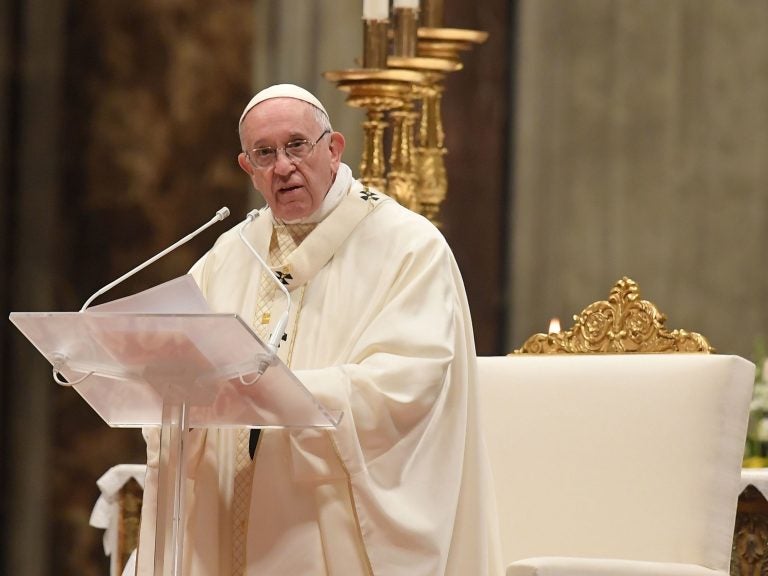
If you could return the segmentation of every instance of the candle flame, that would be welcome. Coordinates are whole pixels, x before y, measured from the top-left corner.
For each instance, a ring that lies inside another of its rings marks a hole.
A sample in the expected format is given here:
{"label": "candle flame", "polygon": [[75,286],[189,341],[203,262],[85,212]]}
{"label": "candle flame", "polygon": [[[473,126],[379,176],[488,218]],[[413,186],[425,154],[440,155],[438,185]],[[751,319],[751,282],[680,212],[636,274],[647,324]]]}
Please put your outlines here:
{"label": "candle flame", "polygon": [[551,334],[558,333],[561,331],[561,327],[559,318],[555,317],[550,320],[548,332]]}

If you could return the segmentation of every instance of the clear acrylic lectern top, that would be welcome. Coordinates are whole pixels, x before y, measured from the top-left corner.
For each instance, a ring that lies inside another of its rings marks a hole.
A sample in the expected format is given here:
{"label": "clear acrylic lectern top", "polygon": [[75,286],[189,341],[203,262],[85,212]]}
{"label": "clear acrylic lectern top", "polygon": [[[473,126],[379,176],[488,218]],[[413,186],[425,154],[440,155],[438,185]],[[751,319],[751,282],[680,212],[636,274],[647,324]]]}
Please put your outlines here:
{"label": "clear acrylic lectern top", "polygon": [[[162,424],[163,404],[169,401],[187,404],[189,427],[332,427],[338,424],[339,416],[325,409],[278,358],[272,355],[261,341],[236,314],[154,314],[87,311],[56,313],[12,313],[10,319],[68,382],[75,383],[74,388],[109,425],[115,427],[142,427]],[[255,383],[248,385],[265,361],[270,367]]]}

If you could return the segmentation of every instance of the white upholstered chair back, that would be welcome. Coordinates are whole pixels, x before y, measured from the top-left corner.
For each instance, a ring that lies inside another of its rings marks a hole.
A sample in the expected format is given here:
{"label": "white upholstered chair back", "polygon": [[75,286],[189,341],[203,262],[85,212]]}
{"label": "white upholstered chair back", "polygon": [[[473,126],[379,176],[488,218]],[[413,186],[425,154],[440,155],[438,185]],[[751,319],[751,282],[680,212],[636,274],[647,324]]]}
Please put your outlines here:
{"label": "white upholstered chair back", "polygon": [[[728,573],[748,413],[754,379],[754,365],[741,358],[701,353],[649,354],[518,354],[478,359],[480,408],[494,476],[504,559],[508,576],[723,575]],[[567,339],[538,335],[528,341],[538,349],[622,346],[643,349],[637,334],[625,333],[626,341],[600,342],[577,325]],[[705,350],[711,349],[701,336],[682,332],[685,349],[693,342]],[[583,326],[595,328],[594,318],[584,318]],[[661,328],[653,338],[667,338],[669,334]],[[621,309],[614,316],[630,316],[634,312]],[[600,315],[610,316],[601,302]],[[579,331],[580,341],[571,339]],[[611,333],[621,334],[617,326]]]}
{"label": "white upholstered chair back", "polygon": [[479,359],[481,411],[494,474],[505,563],[540,556],[599,558],[693,564],[727,573],[740,483],[740,471],[754,371],[751,363],[734,356],[675,354],[661,355],[508,356]]}

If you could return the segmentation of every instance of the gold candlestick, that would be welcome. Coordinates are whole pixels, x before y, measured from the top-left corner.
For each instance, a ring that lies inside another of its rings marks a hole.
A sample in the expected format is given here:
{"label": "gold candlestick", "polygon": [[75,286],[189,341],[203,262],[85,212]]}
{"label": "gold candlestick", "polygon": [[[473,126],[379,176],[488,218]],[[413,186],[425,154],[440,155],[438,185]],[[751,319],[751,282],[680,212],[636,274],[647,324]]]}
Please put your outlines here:
{"label": "gold candlestick", "polygon": [[414,126],[418,115],[414,110],[413,101],[415,94],[408,97],[402,107],[389,113],[393,126],[387,193],[401,204],[415,212],[421,213],[422,207],[417,192],[417,173],[414,169],[415,163],[415,152],[413,140]]}
{"label": "gold candlestick", "polygon": [[422,0],[421,7],[421,16],[420,25],[423,27],[437,28],[443,25],[443,10],[444,4],[443,0]]}
{"label": "gold candlestick", "polygon": [[384,133],[388,125],[384,117],[384,108],[379,108],[372,101],[353,105],[367,108],[367,119],[363,123],[364,139],[365,143],[361,160],[361,182],[365,185],[384,191],[387,185],[385,162],[383,147]]}
{"label": "gold candlestick", "polygon": [[417,31],[417,51],[419,56],[441,58],[457,61],[460,61],[459,52],[469,51],[476,45],[484,43],[488,37],[488,32],[465,29],[421,27]]}
{"label": "gold candlestick", "polygon": [[[442,28],[443,0],[422,0],[421,10],[398,6],[394,11],[393,50],[394,56],[387,58],[389,20],[364,20],[363,68],[326,72],[323,76],[348,93],[347,104],[367,110],[363,126],[365,140],[361,162],[361,179],[364,184],[386,191],[400,203],[426,216],[436,223],[439,208],[447,193],[447,182],[444,158],[446,153],[441,114],[444,75],[462,68],[458,53],[485,41],[488,33],[470,30]],[[387,113],[392,121],[392,142],[388,187],[384,149],[384,135],[388,126]],[[422,28],[415,27],[420,15]],[[414,133],[417,120],[419,128],[416,137]],[[421,105],[419,114],[416,109],[419,101]]]}
{"label": "gold candlestick", "polygon": [[[421,206],[416,193],[416,175],[414,171],[415,160],[414,155],[414,127],[417,117],[414,107],[414,101],[416,94],[415,90],[408,95],[402,107],[389,113],[392,123],[392,133],[387,193],[401,204],[416,212],[421,212]],[[393,10],[394,18],[393,53],[400,57],[414,57],[416,53],[417,40],[418,10],[413,8],[397,7]]]}
{"label": "gold candlestick", "polygon": [[447,194],[447,179],[444,158],[447,151],[444,145],[444,133],[441,117],[441,102],[443,90],[442,80],[429,85],[422,90],[422,111],[417,140],[416,153],[416,161],[419,168],[417,175],[417,186],[424,215],[437,224],[439,209]]}
{"label": "gold candlestick", "polygon": [[[440,118],[440,96],[442,92],[442,81],[447,73],[461,69],[461,63],[446,59],[417,57],[410,58],[390,57],[387,65],[392,68],[418,71],[425,75],[425,83],[417,88],[416,95],[421,101],[421,111],[416,145],[411,144],[411,180],[417,202],[418,212],[426,216],[437,225],[440,206],[447,194],[447,181],[444,163],[445,148],[443,127]],[[410,137],[413,143],[412,123]],[[393,135],[393,150],[396,139]]]}
{"label": "gold candlestick", "polygon": [[395,56],[406,57],[416,57],[417,43],[418,9],[398,7],[394,9],[394,22],[393,53]]}
{"label": "gold candlestick", "polygon": [[[417,49],[419,56],[409,67],[432,66],[438,68],[429,75],[429,82],[421,88],[422,109],[416,148],[417,188],[423,214],[439,226],[438,216],[441,205],[447,195],[447,177],[444,158],[447,152],[444,143],[444,134],[441,109],[444,87],[443,83],[446,74],[463,68],[458,53],[471,49],[473,45],[485,42],[489,34],[485,32],[471,30],[444,28],[418,28],[417,33],[418,42]],[[390,59],[390,66],[399,65]],[[409,66],[408,62],[399,64]]]}
{"label": "gold candlestick", "polygon": [[365,142],[361,164],[361,180],[365,185],[375,187],[382,191],[387,191],[386,183],[383,138],[384,132],[388,124],[384,116],[385,112],[403,107],[412,94],[414,87],[424,84],[424,76],[420,73],[408,70],[374,69],[352,69],[346,70],[325,72],[323,77],[336,83],[338,88],[348,93],[347,104],[367,110],[367,120],[363,123]]}
{"label": "gold candlestick", "polygon": [[364,20],[363,37],[363,67],[370,69],[381,69],[386,68],[386,61],[388,53],[388,40],[389,20],[368,20]]}

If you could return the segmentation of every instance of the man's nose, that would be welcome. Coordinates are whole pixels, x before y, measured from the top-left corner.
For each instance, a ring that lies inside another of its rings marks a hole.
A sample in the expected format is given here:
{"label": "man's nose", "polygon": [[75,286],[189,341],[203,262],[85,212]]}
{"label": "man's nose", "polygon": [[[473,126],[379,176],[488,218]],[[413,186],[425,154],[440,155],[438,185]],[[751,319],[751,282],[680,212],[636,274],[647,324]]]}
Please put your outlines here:
{"label": "man's nose", "polygon": [[295,169],[295,165],[288,157],[284,150],[280,149],[276,151],[276,155],[274,168],[274,172],[281,176],[289,174]]}

